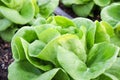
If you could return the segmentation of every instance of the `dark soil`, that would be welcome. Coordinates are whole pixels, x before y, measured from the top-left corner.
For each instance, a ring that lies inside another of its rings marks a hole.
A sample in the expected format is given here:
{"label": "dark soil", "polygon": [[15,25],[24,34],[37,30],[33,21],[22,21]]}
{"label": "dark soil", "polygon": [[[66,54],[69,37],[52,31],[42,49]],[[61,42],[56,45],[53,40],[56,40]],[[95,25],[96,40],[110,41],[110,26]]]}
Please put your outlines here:
{"label": "dark soil", "polygon": [[4,42],[1,38],[0,40],[0,80],[9,80],[7,78],[8,72],[8,68],[9,64],[13,61],[11,54],[11,52],[10,43],[6,42]]}

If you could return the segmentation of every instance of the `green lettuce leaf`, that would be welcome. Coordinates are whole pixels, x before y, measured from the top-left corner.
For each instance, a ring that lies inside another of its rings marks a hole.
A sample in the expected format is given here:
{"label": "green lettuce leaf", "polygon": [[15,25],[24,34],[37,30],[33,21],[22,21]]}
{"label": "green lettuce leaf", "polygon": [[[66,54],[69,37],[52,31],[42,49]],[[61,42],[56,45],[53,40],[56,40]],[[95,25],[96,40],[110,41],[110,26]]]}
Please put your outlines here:
{"label": "green lettuce leaf", "polygon": [[[19,80],[23,79],[21,80],[27,80],[32,79],[30,80],[35,80],[35,78],[39,76],[41,73],[42,75],[42,71],[40,71],[40,70],[36,68],[27,61],[22,61],[18,62],[14,62],[9,66],[9,70],[7,71],[9,71],[8,78],[10,80],[17,80],[15,79]],[[13,77],[13,75],[14,75],[14,76]]]}
{"label": "green lettuce leaf", "polygon": [[100,6],[108,6],[106,5],[110,4],[111,0],[94,0],[95,4],[99,5]]}
{"label": "green lettuce leaf", "polygon": [[[33,0],[26,0],[28,1],[24,0],[24,3],[20,11],[16,10],[17,9],[9,8],[4,6],[0,6],[0,13],[8,19],[13,22],[19,24],[25,24],[33,19],[35,13],[35,9],[33,4],[32,1]],[[12,6],[16,3],[14,3],[15,0],[11,0],[14,1],[10,3],[8,3],[10,6]],[[18,2],[20,1],[16,2],[18,1],[15,2],[19,4],[20,7],[22,5]],[[3,0],[6,4],[8,4],[6,3],[8,2],[6,2]]]}
{"label": "green lettuce leaf", "polygon": [[76,15],[77,14],[79,16],[86,17],[90,14],[92,9],[93,9],[94,3],[93,1],[90,2],[86,4],[80,5],[73,5],[72,8]]}
{"label": "green lettuce leaf", "polygon": [[85,4],[91,0],[62,0],[62,3],[67,6],[69,6],[73,4]]}
{"label": "green lettuce leaf", "polygon": [[[59,2],[59,0],[48,0],[42,1],[44,0],[38,0],[38,5],[40,9],[39,12],[42,16],[46,18],[53,13],[57,6],[58,6]],[[53,5],[53,3],[54,3],[54,4]]]}
{"label": "green lettuce leaf", "polygon": [[118,2],[119,3],[114,3],[102,9],[101,14],[101,18],[102,20],[107,22],[113,26],[114,28],[116,24],[119,23],[120,19],[119,15],[120,11],[119,12],[120,7],[120,3]]}
{"label": "green lettuce leaf", "polygon": [[18,29],[16,26],[16,28],[10,27],[5,30],[3,31],[0,31],[0,37],[5,41],[10,42],[15,33]]}
{"label": "green lettuce leaf", "polygon": [[[119,50],[118,47],[115,46],[111,44],[107,43],[99,43],[101,44],[97,44],[94,46],[93,47],[88,55],[87,65],[78,58],[74,53],[70,51],[65,49],[61,46],[58,47],[58,53],[57,57],[60,64],[63,68],[73,79],[78,80],[89,80],[95,78],[101,74],[105,72],[106,69],[110,68],[110,67],[114,62],[115,61]],[[67,65],[65,64],[69,64],[69,66]],[[104,48],[103,46],[104,44]],[[109,53],[108,51],[109,49]]]}
{"label": "green lettuce leaf", "polygon": [[[86,27],[87,31],[85,37],[86,35],[86,44],[88,49],[89,49],[93,46],[95,39],[96,26],[95,26],[94,22],[88,19],[84,18],[75,18],[74,20],[73,18],[73,22],[77,25],[76,26],[80,28],[82,26]],[[86,23],[87,23],[87,24],[86,25]]]}
{"label": "green lettuce leaf", "polygon": [[58,80],[62,80],[60,79],[65,80],[70,80],[68,76],[62,69],[58,68],[56,68],[46,72],[44,72],[38,69],[32,65],[27,61],[22,61],[18,62],[13,62],[9,67],[9,75],[8,76],[9,80],[17,80],[15,79],[19,80],[23,79],[21,80],[31,80],[29,79],[34,80],[53,80],[51,79]]}
{"label": "green lettuce leaf", "polygon": [[5,18],[1,19],[0,20],[0,31],[4,31],[5,30],[12,25],[12,22]]}
{"label": "green lettuce leaf", "polygon": [[[61,26],[63,28],[67,28],[71,26],[75,26],[76,25],[72,22],[73,21],[65,17],[60,16],[56,16],[54,17],[50,17],[47,19],[47,23],[52,24],[57,26]],[[66,23],[67,23],[67,24],[66,25]]]}
{"label": "green lettuce leaf", "polygon": [[[120,70],[120,64],[119,66],[120,62],[120,58],[117,58],[117,61],[113,64],[111,68],[106,71],[105,74],[110,77],[115,80],[114,78],[116,78],[116,80],[119,80],[120,78],[120,72],[119,74]],[[110,75],[111,76],[109,76],[109,75]]]}

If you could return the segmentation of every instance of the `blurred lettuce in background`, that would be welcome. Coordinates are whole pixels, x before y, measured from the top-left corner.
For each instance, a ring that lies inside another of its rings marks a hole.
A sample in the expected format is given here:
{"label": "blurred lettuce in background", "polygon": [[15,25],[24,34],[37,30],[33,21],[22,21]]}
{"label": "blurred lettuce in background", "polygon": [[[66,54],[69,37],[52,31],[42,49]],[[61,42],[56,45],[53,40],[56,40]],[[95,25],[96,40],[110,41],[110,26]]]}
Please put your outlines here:
{"label": "blurred lettuce in background", "polygon": [[[13,36],[17,29],[18,30],[21,26],[26,25],[31,25],[36,24],[41,21],[41,18],[43,22],[45,17],[46,18],[52,14],[57,6],[58,6],[59,0],[44,0],[46,1],[42,0],[1,0],[0,3],[0,35],[3,40],[7,41],[11,41],[12,36]],[[54,5],[53,3],[54,1]]]}
{"label": "blurred lettuce in background", "polygon": [[120,2],[116,3],[112,3],[111,5],[107,6],[106,7],[102,9],[101,14],[101,19],[104,21],[109,22],[107,23],[111,24],[111,26],[115,27],[119,25],[120,23]]}
{"label": "blurred lettuce in background", "polygon": [[68,7],[71,7],[76,15],[83,17],[92,16],[93,16],[94,11],[95,13],[95,9],[98,9],[96,11],[99,12],[100,12],[102,8],[109,5],[114,2],[118,2],[120,0],[61,0],[61,1],[63,4],[64,5]]}

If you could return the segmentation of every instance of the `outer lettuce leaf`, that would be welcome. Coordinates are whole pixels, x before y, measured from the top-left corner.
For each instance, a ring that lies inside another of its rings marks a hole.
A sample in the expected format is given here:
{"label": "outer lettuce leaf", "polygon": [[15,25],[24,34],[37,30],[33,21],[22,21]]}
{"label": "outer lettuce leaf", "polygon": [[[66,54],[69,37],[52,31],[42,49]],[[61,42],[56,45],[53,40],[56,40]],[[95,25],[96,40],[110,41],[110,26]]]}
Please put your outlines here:
{"label": "outer lettuce leaf", "polygon": [[120,62],[120,58],[117,58],[117,59],[110,69],[106,70],[104,74],[101,75],[97,78],[93,80],[119,80],[120,78],[120,72],[119,74],[120,70],[120,64],[119,66]]}
{"label": "outer lettuce leaf", "polygon": [[4,19],[0,19],[0,31],[4,31],[5,30],[10,26],[12,25],[12,22],[5,18]]}
{"label": "outer lettuce leaf", "polygon": [[50,1],[51,0],[38,0],[38,5],[40,5],[40,6],[48,4]]}
{"label": "outer lettuce leaf", "polygon": [[[58,47],[58,56],[57,54],[58,61],[63,68],[73,79],[78,80],[89,80],[95,78],[104,72],[105,72],[106,69],[110,68],[110,67],[114,62],[115,61],[119,50],[118,47],[115,46],[111,44],[107,43],[99,43],[101,44],[97,44],[94,46],[93,47],[90,51],[89,55],[88,53],[88,58],[87,65],[78,58],[74,53],[70,51],[65,49],[61,46]],[[65,64],[69,64],[69,66],[67,65]],[[108,51],[109,49],[109,53]]]}
{"label": "outer lettuce leaf", "polygon": [[[73,21],[76,25],[76,26],[80,28],[81,26],[85,26],[87,29],[87,30],[92,27],[95,27],[94,22],[92,20],[85,18],[80,18],[82,17],[73,19]],[[86,25],[86,23],[87,23],[87,24]]]}
{"label": "outer lettuce leaf", "polygon": [[[22,43],[21,43],[23,47],[25,55],[28,61],[37,68],[42,69],[40,70],[46,71],[52,69],[52,65],[49,65],[52,63],[48,63],[47,65],[47,61],[42,60],[38,59],[37,58],[37,57],[30,56],[28,52],[29,43],[23,39],[21,39]],[[35,46],[35,48],[36,48],[36,47]],[[34,55],[34,54],[33,53],[33,55]]]}
{"label": "outer lettuce leaf", "polygon": [[[107,76],[108,75],[102,74],[102,75],[100,75],[100,76],[94,79],[91,80],[118,80],[115,78],[111,76],[111,77],[109,77],[111,75]],[[112,77],[112,78],[111,77]]]}
{"label": "outer lettuce leaf", "polygon": [[[36,68],[27,61],[21,61],[19,62],[14,62],[9,66],[9,70],[7,71],[9,71],[8,78],[10,80],[17,80],[15,79],[20,80],[22,79],[23,80],[31,80],[29,79],[33,80],[37,80],[35,78],[42,74],[42,70],[41,72],[40,70]],[[14,76],[13,77],[13,75],[14,75]]]}
{"label": "outer lettuce leaf", "polygon": [[[17,32],[17,34],[15,34],[11,43],[12,44],[12,52],[13,52],[13,57],[15,60],[24,60],[24,59],[27,59],[25,58],[25,54],[22,46],[22,47],[21,40],[20,40],[20,37],[21,37],[26,40],[27,42],[31,42],[34,41],[34,39],[37,39],[37,36],[33,28],[31,27],[31,28],[30,27],[25,27],[21,29]],[[30,35],[29,34],[30,34]],[[29,36],[28,35],[29,35]]]}
{"label": "outer lettuce leaf", "polygon": [[[113,79],[115,76],[116,80],[119,80],[120,78],[120,72],[119,74],[120,70],[120,64],[119,66],[120,62],[120,58],[117,58],[117,61],[113,64],[111,68],[106,71],[106,72],[104,73],[109,76],[110,75],[111,79],[113,75]],[[114,80],[115,80],[115,79],[114,78]],[[109,74],[109,75],[108,75],[108,74]]]}
{"label": "outer lettuce leaf", "polygon": [[51,70],[46,72],[38,77],[36,80],[62,80],[60,79],[65,80],[70,80],[68,76],[62,69],[58,68],[54,69]]}
{"label": "outer lettuce leaf", "polygon": [[101,14],[101,18],[102,20],[107,22],[113,26],[114,28],[116,24],[119,23],[120,19],[119,15],[120,11],[119,12],[120,8],[120,3],[118,2],[119,3],[114,3],[102,9]]}
{"label": "outer lettuce leaf", "polygon": [[106,5],[110,4],[111,0],[94,0],[95,4],[99,5],[100,6],[108,6]]}
{"label": "outer lettuce leaf", "polygon": [[91,0],[62,0],[62,3],[67,6],[69,6],[73,4],[85,4]]}
{"label": "outer lettuce leaf", "polygon": [[93,1],[90,2],[86,4],[80,5],[73,5],[72,8],[76,15],[77,14],[79,16],[86,17],[90,14],[92,9],[93,9],[94,3]]}
{"label": "outer lettuce leaf", "polygon": [[15,28],[11,27],[9,28],[5,29],[7,30],[1,31],[0,32],[0,37],[4,40],[8,42],[10,42],[15,33],[18,29],[17,27]]}
{"label": "outer lettuce leaf", "polygon": [[60,68],[56,68],[46,72],[41,71],[29,63],[30,62],[24,61],[20,61],[22,62],[16,62],[12,63],[9,67],[9,75],[8,76],[9,80],[17,80],[15,79],[19,80],[23,79],[21,80],[51,80],[53,79],[58,80],[62,80],[60,79],[65,80],[69,80],[69,78],[67,74],[61,69]]}
{"label": "outer lettuce leaf", "polygon": [[[113,43],[118,46],[120,47],[120,33],[119,35],[120,28],[120,24],[118,23],[114,28],[114,36],[111,37],[111,43]],[[119,55],[120,57],[120,53],[119,51]]]}

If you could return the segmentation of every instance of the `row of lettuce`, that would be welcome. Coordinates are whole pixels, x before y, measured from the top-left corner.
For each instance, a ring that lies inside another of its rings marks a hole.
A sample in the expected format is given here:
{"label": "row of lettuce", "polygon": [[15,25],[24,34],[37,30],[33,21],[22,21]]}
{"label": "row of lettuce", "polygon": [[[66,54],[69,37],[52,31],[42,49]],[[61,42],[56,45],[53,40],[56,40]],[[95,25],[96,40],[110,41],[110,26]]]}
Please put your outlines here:
{"label": "row of lettuce", "polygon": [[[1,0],[0,3],[0,37],[4,40],[10,42],[13,36],[17,30],[23,26],[28,25],[32,26],[33,25],[37,25],[45,23],[45,19],[49,17],[50,16],[54,15],[53,13],[56,8],[58,7],[59,1],[60,0]],[[103,21],[107,21],[109,23],[113,26],[115,26],[120,20],[119,14],[120,12],[120,3],[116,0],[106,0],[102,2],[101,0],[69,0],[61,0],[61,2],[65,5],[69,6],[73,6],[73,10],[74,10],[74,8],[77,13],[81,13],[77,15],[79,16],[83,16],[85,17],[91,14],[91,10],[94,9],[93,5],[96,5],[101,6],[102,9],[101,14],[101,18]],[[114,3],[115,2],[117,3]],[[106,8],[103,8],[104,7]]]}
{"label": "row of lettuce", "polygon": [[61,1],[63,4],[64,5],[68,7],[71,7],[73,10],[78,16],[87,17],[88,15],[91,16],[93,15],[95,9],[96,11],[96,8],[98,12],[102,10],[101,9],[113,3],[117,3],[120,1],[118,0],[61,0]]}
{"label": "row of lettuce", "polygon": [[47,19],[45,24],[43,24],[35,26],[25,26],[23,27],[19,30],[17,32],[14,36],[11,43],[14,62],[9,66],[8,71],[9,72],[8,77],[9,80],[62,80],[120,80],[120,59],[119,57],[120,53],[119,48],[120,50],[120,39],[119,28],[120,26],[116,26],[114,29],[109,23],[102,21],[100,22],[96,21],[94,22],[88,19],[84,18],[75,18],[71,20],[67,18],[60,16],[52,16]]}

